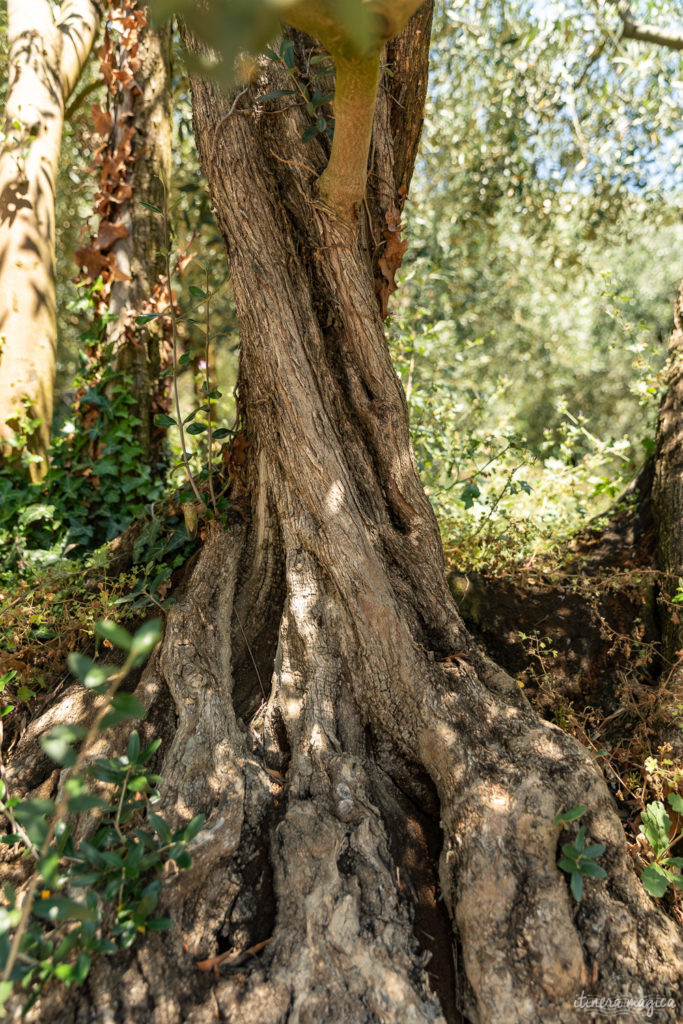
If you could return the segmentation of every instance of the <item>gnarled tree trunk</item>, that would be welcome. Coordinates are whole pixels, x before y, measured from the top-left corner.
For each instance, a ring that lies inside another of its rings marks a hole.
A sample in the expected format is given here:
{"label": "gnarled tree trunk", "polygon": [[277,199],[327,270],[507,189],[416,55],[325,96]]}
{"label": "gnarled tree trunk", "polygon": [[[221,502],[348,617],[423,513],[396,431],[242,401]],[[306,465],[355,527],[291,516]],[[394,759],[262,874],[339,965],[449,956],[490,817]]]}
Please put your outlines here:
{"label": "gnarled tree trunk", "polygon": [[[388,51],[377,105],[367,203],[357,226],[334,220],[317,198],[315,183],[328,158],[325,139],[301,143],[308,116],[302,106],[256,98],[286,86],[281,66],[270,61],[237,107],[206,81],[193,83],[199,148],[227,249],[242,338],[238,402],[244,439],[233,464],[230,528],[213,527],[183,594],[170,613],[161,652],[144,674],[137,693],[150,707],[150,729],[174,737],[164,757],[165,814],[182,821],[203,810],[208,823],[194,842],[194,868],[170,880],[164,898],[178,930],[146,937],[135,951],[94,965],[85,995],[47,996],[36,1011],[43,1020],[84,1021],[94,1004],[102,1021],[200,1022],[221,1019],[242,1024],[470,1021],[474,1024],[565,1024],[593,1019],[579,1003],[583,992],[611,998],[646,995],[665,1000],[652,1019],[674,1023],[683,1004],[680,936],[637,882],[610,794],[587,750],[534,714],[517,685],[478,650],[464,628],[448,590],[437,524],[419,481],[409,439],[406,403],[386,347],[373,278],[373,257],[388,259],[396,245],[396,220],[412,171],[425,83],[430,9],[426,4]],[[559,836],[553,816],[581,803],[591,841],[604,843],[608,881],[587,880],[583,900],[577,905],[556,862]],[[306,75],[309,39],[294,35],[299,72]],[[224,953],[213,974],[199,973],[193,962]],[[387,278],[377,266],[380,295]]]}
{"label": "gnarled tree trunk", "polygon": [[64,0],[55,18],[49,0],[8,0],[9,79],[5,115],[6,140],[0,158],[0,458],[12,454],[2,442],[11,438],[26,415],[41,421],[28,441],[32,451],[42,458],[31,466],[31,475],[38,478],[45,468],[44,457],[50,439],[57,340],[55,285],[55,192],[65,104],[77,82],[99,27],[100,5],[96,0]]}

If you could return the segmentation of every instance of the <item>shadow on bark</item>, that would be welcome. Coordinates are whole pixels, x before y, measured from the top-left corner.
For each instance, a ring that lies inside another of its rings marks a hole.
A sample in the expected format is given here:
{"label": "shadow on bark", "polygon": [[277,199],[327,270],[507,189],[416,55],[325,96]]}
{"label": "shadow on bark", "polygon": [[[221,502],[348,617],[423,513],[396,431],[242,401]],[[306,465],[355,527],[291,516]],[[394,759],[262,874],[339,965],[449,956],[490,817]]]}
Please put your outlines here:
{"label": "shadow on bark", "polygon": [[[682,1004],[682,946],[673,924],[648,898],[634,874],[611,796],[592,758],[573,738],[537,717],[515,682],[480,650],[467,633],[448,588],[437,523],[421,487],[409,441],[407,407],[385,343],[372,272],[389,205],[400,209],[411,169],[425,74],[430,10],[423,9],[388,56],[394,74],[383,78],[377,110],[368,202],[359,229],[331,220],[314,188],[327,157],[325,140],[302,144],[306,110],[279,100],[257,101],[286,85],[280,67],[264,60],[261,75],[236,107],[208,82],[193,82],[198,145],[227,250],[242,339],[238,394],[247,462],[233,485],[230,526],[212,528],[183,594],[169,614],[162,646],[136,690],[148,707],[174,706],[176,723],[164,718],[164,815],[178,822],[204,811],[207,825],[192,843],[193,869],[167,879],[164,908],[177,925],[171,934],[146,936],[134,951],[96,964],[82,992],[47,994],[29,1020],[80,1021],[135,1022],[397,1022],[469,1021],[473,1024],[568,1024],[591,1018],[574,1004],[584,991],[606,996],[658,996]],[[556,813],[583,803],[591,842],[605,843],[606,882],[588,880],[583,901],[576,905],[557,861]],[[199,971],[195,961],[229,953],[215,971]],[[296,37],[299,66],[305,75],[308,40]],[[674,1023],[678,1010],[665,1008],[656,1019]]]}

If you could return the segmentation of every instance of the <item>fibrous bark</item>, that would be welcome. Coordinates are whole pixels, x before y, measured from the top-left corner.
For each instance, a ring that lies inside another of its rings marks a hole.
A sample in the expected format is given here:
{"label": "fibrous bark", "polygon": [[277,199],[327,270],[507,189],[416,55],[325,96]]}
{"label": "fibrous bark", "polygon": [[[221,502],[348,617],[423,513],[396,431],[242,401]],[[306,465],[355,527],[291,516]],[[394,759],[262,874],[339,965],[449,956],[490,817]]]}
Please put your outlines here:
{"label": "fibrous bark", "polygon": [[[1,442],[11,438],[25,414],[41,420],[30,440],[31,450],[43,457],[49,442],[52,415],[57,336],[55,293],[55,190],[66,100],[74,89],[91,48],[99,26],[100,4],[95,0],[64,0],[55,19],[49,0],[8,0],[9,77],[4,128],[7,137],[0,158],[0,457],[10,454]],[[32,467],[32,476],[39,476],[45,466],[39,462]]]}
{"label": "fibrous bark", "polygon": [[652,496],[657,533],[657,548],[659,567],[663,574],[661,585],[664,628],[663,647],[666,675],[670,676],[671,690],[678,696],[683,696],[683,612],[679,611],[681,604],[672,602],[683,583],[683,284],[674,306],[674,328],[670,339],[667,390],[660,407],[656,446]]}
{"label": "fibrous bark", "polygon": [[[539,720],[513,680],[478,651],[462,624],[448,589],[437,523],[421,487],[409,441],[406,403],[387,351],[373,280],[373,260],[389,208],[401,209],[420,120],[415,103],[403,104],[406,120],[392,137],[400,96],[424,86],[431,10],[425,5],[386,56],[393,73],[380,84],[368,188],[372,225],[332,220],[314,188],[328,156],[324,138],[303,146],[304,108],[257,98],[285,86],[280,66],[264,60],[261,75],[237,107],[208,82],[193,82],[199,149],[227,250],[242,339],[238,397],[244,458],[233,474],[231,524],[213,528],[179,603],[170,612],[160,655],[144,674],[138,693],[152,710],[174,700],[178,729],[164,760],[166,815],[184,821],[203,810],[208,822],[194,842],[195,868],[172,879],[164,900],[178,927],[171,937],[146,936],[135,952],[97,965],[83,994],[39,1006],[42,1020],[85,1021],[95,1004],[101,1020],[177,1022],[415,1022],[469,1021],[473,1024],[571,1024],[592,1019],[578,1003],[583,992],[607,996],[654,996],[666,1001],[652,1018],[674,1023],[681,1005],[683,956],[679,935],[639,885],[626,852],[623,831],[604,781],[586,750],[559,729]],[[556,813],[583,803],[590,841],[605,843],[608,881],[588,880],[582,904],[575,904],[557,861]],[[193,963],[226,952],[214,975],[197,971]],[[297,54],[305,58],[308,40],[296,35]],[[439,841],[438,882],[431,860]]]}
{"label": "fibrous bark", "polygon": [[136,432],[147,460],[156,461],[162,432],[154,427],[154,413],[166,410],[154,402],[159,385],[162,340],[158,325],[142,327],[136,323],[137,316],[153,308],[158,293],[167,307],[168,295],[164,277],[164,226],[162,217],[140,203],[141,198],[158,209],[165,209],[164,190],[169,188],[171,165],[171,25],[156,29],[150,25],[148,13],[143,9],[144,19],[137,33],[136,73],[134,83],[117,82],[112,114],[111,148],[115,151],[125,137],[130,139],[130,166],[126,176],[129,198],[118,203],[112,220],[126,228],[126,233],[112,244],[118,273],[111,287],[109,312],[118,318],[110,326],[107,337],[113,342],[117,368],[131,376],[131,391],[136,400],[136,413],[141,422]]}

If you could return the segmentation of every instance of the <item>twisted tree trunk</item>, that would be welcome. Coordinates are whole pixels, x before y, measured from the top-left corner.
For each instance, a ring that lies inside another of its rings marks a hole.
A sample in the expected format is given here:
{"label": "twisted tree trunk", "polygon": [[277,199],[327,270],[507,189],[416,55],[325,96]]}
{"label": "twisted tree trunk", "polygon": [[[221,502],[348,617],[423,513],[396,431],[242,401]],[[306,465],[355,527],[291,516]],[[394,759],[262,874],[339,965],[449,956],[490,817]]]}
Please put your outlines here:
{"label": "twisted tree trunk", "polygon": [[[243,440],[232,461],[232,514],[228,530],[214,526],[178,604],[170,612],[161,652],[144,674],[137,693],[150,706],[150,730],[173,737],[163,762],[166,816],[183,821],[204,810],[208,823],[194,842],[193,871],[171,878],[164,897],[177,931],[147,936],[135,951],[94,966],[84,995],[48,995],[35,1012],[40,1020],[86,1021],[93,1005],[101,1021],[204,1022],[455,1022],[478,1024],[566,1024],[594,1019],[580,1003],[583,992],[611,998],[646,995],[665,1000],[650,1019],[675,1023],[683,1002],[683,956],[676,928],[644,892],[633,871],[611,797],[593,760],[577,742],[533,713],[516,683],[478,650],[464,628],[448,590],[437,524],[419,481],[410,443],[405,399],[389,358],[373,278],[373,258],[381,294],[400,210],[412,170],[425,83],[431,10],[426,4],[388,52],[376,110],[367,207],[358,226],[335,220],[316,196],[315,183],[328,158],[325,138],[303,145],[306,109],[281,100],[258,104],[257,97],[288,85],[281,65],[264,60],[261,75],[237,107],[206,81],[193,82],[198,143],[226,247],[242,334],[239,401]],[[557,863],[556,813],[583,803],[590,841],[605,843],[608,881],[587,880],[582,903],[575,903]],[[310,39],[294,35],[300,75],[307,74]],[[224,955],[211,973],[198,971],[194,961]]]}

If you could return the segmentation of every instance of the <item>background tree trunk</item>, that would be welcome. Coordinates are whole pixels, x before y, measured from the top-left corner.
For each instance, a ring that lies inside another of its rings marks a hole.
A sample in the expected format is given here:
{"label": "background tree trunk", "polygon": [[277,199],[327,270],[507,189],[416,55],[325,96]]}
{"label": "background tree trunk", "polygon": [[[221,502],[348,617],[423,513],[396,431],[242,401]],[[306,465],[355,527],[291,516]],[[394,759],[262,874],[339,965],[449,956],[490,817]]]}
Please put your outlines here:
{"label": "background tree trunk", "polygon": [[[204,810],[208,823],[193,843],[194,869],[169,880],[164,898],[178,930],[146,937],[134,951],[95,965],[84,993],[50,993],[32,1013],[33,1020],[85,1021],[95,1004],[101,1020],[194,1023],[218,1018],[248,1024],[275,1022],[427,1022],[468,1020],[476,1024],[562,1024],[590,1019],[575,1003],[584,990],[607,996],[645,994],[682,1002],[683,955],[677,931],[641,888],[626,852],[623,830],[602,777],[584,747],[534,714],[516,684],[478,650],[462,625],[447,586],[437,524],[420,484],[409,440],[406,402],[389,357],[378,306],[400,243],[397,219],[412,170],[426,71],[431,7],[425,5],[388,53],[377,105],[367,206],[357,227],[332,221],[316,197],[315,182],[327,159],[328,140],[300,141],[309,118],[303,105],[257,97],[288,86],[283,67],[270,60],[237,106],[206,81],[193,82],[197,138],[228,255],[242,338],[238,399],[242,433],[233,449],[230,526],[215,526],[167,622],[165,638],[136,691],[150,709],[148,733],[173,737],[163,759],[165,815],[183,821]],[[584,803],[590,841],[605,843],[608,881],[587,880],[583,901],[576,905],[557,863],[556,813]],[[17,778],[44,722],[37,721],[18,745],[12,771]],[[308,74],[311,41],[293,34],[300,76]],[[193,961],[226,953],[213,974],[198,972]],[[675,1024],[679,1010],[670,1004],[652,1018]]]}
{"label": "background tree trunk", "polygon": [[683,282],[674,307],[674,326],[669,345],[669,363],[666,394],[660,407],[653,482],[653,506],[657,531],[659,568],[664,574],[661,587],[664,625],[663,652],[665,663],[665,675],[670,677],[670,689],[678,701],[683,695],[683,612],[680,605],[671,603],[683,579]]}
{"label": "background tree trunk", "polygon": [[0,455],[3,450],[2,441],[11,437],[25,412],[41,421],[30,439],[30,448],[44,459],[31,468],[32,477],[40,476],[50,436],[57,338],[55,294],[55,190],[65,106],[86,61],[99,26],[100,6],[93,0],[65,0],[55,20],[49,0],[8,0],[9,79],[5,115],[6,140],[0,159]]}
{"label": "background tree trunk", "polygon": [[162,217],[140,204],[141,199],[161,210],[165,209],[164,190],[170,183],[172,134],[171,123],[171,25],[156,30],[149,23],[149,15],[145,9],[146,22],[137,32],[136,74],[134,84],[118,82],[112,113],[111,147],[114,151],[129,137],[131,165],[125,178],[130,197],[117,204],[111,220],[126,228],[126,235],[115,240],[112,246],[118,273],[112,284],[108,311],[118,318],[109,325],[108,339],[113,341],[117,368],[132,377],[132,393],[136,400],[136,413],[141,421],[137,435],[147,461],[157,462],[159,454],[154,443],[162,439],[163,432],[154,427],[154,414],[162,410],[154,403],[160,384],[162,331],[161,320],[142,327],[136,324],[136,317],[150,308],[156,310],[158,300],[167,305],[167,289],[165,285],[164,228]]}

